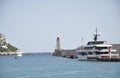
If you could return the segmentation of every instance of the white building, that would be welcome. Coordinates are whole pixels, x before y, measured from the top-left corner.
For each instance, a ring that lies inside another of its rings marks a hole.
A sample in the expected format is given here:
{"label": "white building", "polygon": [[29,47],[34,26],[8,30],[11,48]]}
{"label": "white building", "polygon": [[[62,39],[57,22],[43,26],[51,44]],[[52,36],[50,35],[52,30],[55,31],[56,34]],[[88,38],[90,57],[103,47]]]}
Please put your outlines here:
{"label": "white building", "polygon": [[6,39],[4,35],[2,34],[0,34],[0,47],[5,48],[7,48],[6,41]]}

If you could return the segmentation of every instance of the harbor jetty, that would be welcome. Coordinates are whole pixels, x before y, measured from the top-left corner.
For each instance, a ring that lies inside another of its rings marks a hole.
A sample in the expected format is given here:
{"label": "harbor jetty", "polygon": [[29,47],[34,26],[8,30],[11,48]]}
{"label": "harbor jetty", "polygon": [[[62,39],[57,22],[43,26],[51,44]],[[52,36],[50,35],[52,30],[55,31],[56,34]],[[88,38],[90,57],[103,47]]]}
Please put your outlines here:
{"label": "harbor jetty", "polygon": [[0,52],[0,55],[15,55],[17,53],[15,52]]}
{"label": "harbor jetty", "polygon": [[52,54],[53,56],[57,56],[62,57],[74,59],[78,57],[77,56],[76,49],[65,49],[59,50],[55,49],[55,50]]}
{"label": "harbor jetty", "polygon": [[[13,51],[10,51],[6,52],[0,52],[0,55],[16,55],[17,53]],[[23,51],[22,54],[25,55],[26,54],[30,54],[28,53]]]}

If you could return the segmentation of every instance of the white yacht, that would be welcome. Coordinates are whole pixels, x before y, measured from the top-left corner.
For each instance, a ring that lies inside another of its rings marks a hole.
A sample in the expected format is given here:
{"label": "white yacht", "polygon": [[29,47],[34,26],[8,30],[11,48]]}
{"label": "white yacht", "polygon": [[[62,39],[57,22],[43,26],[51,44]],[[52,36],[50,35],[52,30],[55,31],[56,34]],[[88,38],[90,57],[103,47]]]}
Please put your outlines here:
{"label": "white yacht", "polygon": [[77,50],[78,59],[81,60],[101,60],[101,59],[105,60],[106,59],[119,58],[119,55],[116,51],[116,49],[113,49],[111,44],[107,44],[107,42],[105,41],[99,41],[97,40],[98,36],[99,36],[101,35],[97,32],[97,28],[96,31],[94,34],[94,40],[92,41],[90,41],[86,44],[88,45],[82,46]]}

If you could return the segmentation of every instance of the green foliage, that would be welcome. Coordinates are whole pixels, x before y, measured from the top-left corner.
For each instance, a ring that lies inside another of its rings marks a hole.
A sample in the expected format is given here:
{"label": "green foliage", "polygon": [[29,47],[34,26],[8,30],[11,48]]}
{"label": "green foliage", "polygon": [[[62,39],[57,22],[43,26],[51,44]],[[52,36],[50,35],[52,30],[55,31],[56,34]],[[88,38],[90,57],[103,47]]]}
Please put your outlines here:
{"label": "green foliage", "polygon": [[9,48],[4,48],[0,47],[0,52],[6,52],[13,51],[14,52],[18,49],[9,43],[6,43],[6,46]]}
{"label": "green foliage", "polygon": [[3,51],[7,52],[10,51],[8,49],[0,47],[0,52],[5,52]]}
{"label": "green foliage", "polygon": [[18,49],[9,43],[7,43],[8,50],[11,51],[16,51]]}

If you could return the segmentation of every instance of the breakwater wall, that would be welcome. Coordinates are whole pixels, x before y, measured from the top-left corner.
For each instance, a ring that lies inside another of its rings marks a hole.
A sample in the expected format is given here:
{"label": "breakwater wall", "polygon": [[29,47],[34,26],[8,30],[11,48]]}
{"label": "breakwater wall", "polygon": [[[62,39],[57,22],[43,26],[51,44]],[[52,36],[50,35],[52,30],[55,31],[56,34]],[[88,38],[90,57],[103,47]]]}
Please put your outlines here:
{"label": "breakwater wall", "polygon": [[52,55],[54,56],[58,56],[68,58],[73,58],[71,59],[77,58],[77,54],[76,51],[78,49],[66,49],[58,50],[56,48]]}
{"label": "breakwater wall", "polygon": [[0,55],[15,55],[17,53],[15,52],[0,52]]}
{"label": "breakwater wall", "polygon": [[[16,52],[15,52],[9,51],[11,52],[0,52],[0,55],[16,55]],[[25,52],[24,52],[21,54],[30,54]]]}

